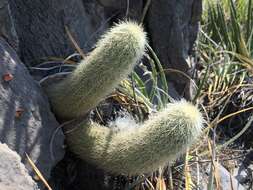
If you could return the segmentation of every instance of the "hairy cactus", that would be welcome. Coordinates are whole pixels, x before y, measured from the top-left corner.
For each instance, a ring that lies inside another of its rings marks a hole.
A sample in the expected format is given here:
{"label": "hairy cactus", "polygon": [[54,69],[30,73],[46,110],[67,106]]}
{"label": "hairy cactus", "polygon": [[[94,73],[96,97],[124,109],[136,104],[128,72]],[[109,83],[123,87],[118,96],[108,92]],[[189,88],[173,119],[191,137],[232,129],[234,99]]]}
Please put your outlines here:
{"label": "hairy cactus", "polygon": [[180,101],[168,105],[164,110],[159,112],[138,127],[118,131],[108,127],[104,127],[94,122],[87,120],[78,126],[66,131],[67,142],[71,151],[77,154],[81,158],[98,166],[98,167],[110,172],[120,174],[137,174],[155,171],[160,166],[164,166],[169,161],[176,159],[181,153],[185,151],[200,134],[203,120],[201,114],[196,107],[185,101]]}
{"label": "hairy cactus", "polygon": [[[203,120],[201,114],[196,107],[185,101],[181,101],[170,104],[163,110],[154,115],[149,119],[136,127],[131,127],[127,129],[117,130],[103,126],[89,120],[88,118],[83,122],[76,124],[77,121],[71,122],[64,127],[67,142],[71,151],[75,153],[81,158],[107,171],[119,174],[137,174],[155,171],[160,166],[164,166],[169,161],[176,159],[200,134]],[[74,72],[64,79],[57,83],[44,87],[50,99],[53,110],[58,117],[65,119],[72,119],[86,114],[111,92],[119,83],[124,78],[131,72],[136,62],[143,56],[146,42],[146,36],[143,30],[139,25],[129,22],[125,22],[115,26],[98,42],[94,51],[82,62],[77,67]]]}
{"label": "hairy cactus", "polygon": [[79,64],[73,73],[72,73],[66,78],[60,82],[49,86],[45,89],[51,103],[54,112],[57,116],[66,120],[74,118],[86,114],[89,110],[93,108],[110,93],[120,82],[123,79],[131,72],[134,66],[141,58],[143,56],[146,42],[146,36],[142,27],[137,24],[130,22],[124,22],[115,26],[107,32],[97,44],[96,47],[86,59]]}

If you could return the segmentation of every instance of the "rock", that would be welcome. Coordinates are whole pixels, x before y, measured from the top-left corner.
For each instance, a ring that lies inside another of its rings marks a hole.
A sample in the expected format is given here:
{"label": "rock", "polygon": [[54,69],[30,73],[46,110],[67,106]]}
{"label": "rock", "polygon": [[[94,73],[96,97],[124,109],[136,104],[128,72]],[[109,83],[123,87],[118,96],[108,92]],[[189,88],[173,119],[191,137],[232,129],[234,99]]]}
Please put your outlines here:
{"label": "rock", "polygon": [[[16,54],[4,40],[0,38],[0,108],[0,141],[7,144],[11,149],[16,151],[21,156],[22,160],[31,174],[32,173],[32,169],[25,158],[25,154],[26,152],[44,176],[46,178],[50,177],[50,172],[53,166],[62,158],[64,153],[63,144],[64,137],[61,129],[57,132],[55,137],[51,139],[52,135],[59,125],[51,111],[49,106],[48,101],[40,87],[33,79],[25,67],[20,61]],[[49,146],[52,139],[52,148]]]}
{"label": "rock", "polygon": [[2,36],[16,51],[18,48],[18,38],[14,25],[13,19],[10,11],[9,2],[8,0],[0,0],[0,36]]}
{"label": "rock", "polygon": [[105,17],[104,8],[95,1],[87,0],[57,0],[51,1],[47,0],[43,1],[25,0],[10,0],[10,11],[15,24],[15,29],[20,40],[19,43],[19,55],[21,59],[26,65],[31,66],[36,65],[46,58],[47,61],[50,57],[59,58],[65,58],[76,51],[75,48],[66,32],[66,27],[68,28],[71,34],[79,46],[87,53],[92,48],[98,37],[107,28],[108,24]]}
{"label": "rock", "polygon": [[[216,169],[217,169],[216,174],[218,177],[220,181],[220,185],[219,189],[224,190],[246,190],[246,188],[240,184],[236,178],[232,176],[232,174],[225,168],[220,164],[217,164]],[[205,181],[206,184],[203,184],[204,188],[202,189],[206,190],[209,188],[207,188],[208,184],[208,180]],[[207,174],[211,173],[210,172],[210,164],[209,167],[207,170]]]}
{"label": "rock", "polygon": [[[170,68],[176,69],[188,74],[190,74],[190,66],[187,61],[188,57],[192,52],[192,48],[197,36],[202,9],[202,0],[156,0],[151,2],[147,17],[147,29],[149,32],[150,37],[151,35],[150,43],[158,56],[165,69]],[[175,72],[165,72],[167,75],[168,81],[174,82],[174,86],[181,97],[183,95],[187,99],[191,99],[192,95],[192,85],[190,80],[182,75],[178,74],[175,74]]]}
{"label": "rock", "polygon": [[244,183],[248,180],[246,179],[249,179],[249,174],[246,167],[242,165],[239,167],[235,168],[233,172],[233,176],[241,183],[243,184]]}
{"label": "rock", "polygon": [[232,174],[239,182],[241,184],[245,187],[247,188],[245,189],[250,189],[252,186],[253,167],[253,152],[252,150],[248,152],[242,159],[238,159],[237,162],[236,167],[233,169]]}
{"label": "rock", "polygon": [[106,11],[107,15],[110,15],[110,17],[114,15],[118,15],[114,18],[122,20],[129,19],[137,21],[141,21],[142,11],[144,5],[143,0],[98,0],[98,1],[105,9],[105,13]]}
{"label": "rock", "polygon": [[21,159],[19,155],[15,152],[9,149],[7,145],[5,144],[0,144],[0,189],[3,190],[39,190],[36,184],[28,174],[28,172],[23,164],[21,163]]}
{"label": "rock", "polygon": [[219,173],[221,185],[221,189],[226,190],[245,190],[245,188],[239,183],[237,179],[232,176],[230,172],[221,165],[218,165]]}
{"label": "rock", "polygon": [[[14,28],[18,37],[19,56],[24,63],[29,66],[33,66],[37,65],[43,60],[47,60],[51,57],[63,59],[77,51],[66,33],[66,26],[79,46],[83,49],[85,53],[90,52],[98,38],[105,30],[109,28],[114,21],[116,22],[127,18],[139,22],[142,18],[145,5],[147,1],[141,0],[98,0],[94,1],[90,0],[76,0],[70,1],[66,0],[44,1],[22,0],[9,0],[9,13],[14,24]],[[202,8],[202,0],[157,0],[151,2],[147,14],[143,23],[148,33],[150,44],[159,57],[164,68],[172,68],[186,73],[192,76],[189,64],[187,60],[192,53],[192,48],[197,36]],[[175,89],[179,94],[172,97],[176,98],[183,97],[190,100],[194,94],[193,84],[190,79],[182,75],[166,71],[168,80],[172,82]]]}

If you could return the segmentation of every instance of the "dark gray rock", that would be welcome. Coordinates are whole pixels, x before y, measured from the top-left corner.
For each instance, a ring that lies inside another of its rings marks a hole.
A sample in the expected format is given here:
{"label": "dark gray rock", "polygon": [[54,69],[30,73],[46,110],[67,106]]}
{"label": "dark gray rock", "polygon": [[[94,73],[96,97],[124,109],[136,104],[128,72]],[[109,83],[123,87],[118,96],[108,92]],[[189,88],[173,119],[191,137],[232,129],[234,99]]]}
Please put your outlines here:
{"label": "dark gray rock", "polygon": [[19,155],[15,152],[9,149],[7,145],[6,144],[2,144],[0,143],[0,189],[3,190],[39,190],[36,184],[29,175],[27,170],[23,164],[21,163],[21,159]]}
{"label": "dark gray rock", "polygon": [[247,189],[251,189],[252,188],[253,172],[253,150],[250,151],[245,154],[245,158],[244,156],[236,161],[236,167],[232,170],[232,174],[231,175],[238,180],[238,182],[244,186],[246,190]]}
{"label": "dark gray rock", "polygon": [[247,189],[243,187],[235,177],[233,177],[231,173],[225,168],[221,165],[218,165],[218,173],[219,171],[218,175],[220,176],[221,188],[222,189],[231,190],[229,189],[234,190],[243,190]]}
{"label": "dark gray rock", "polygon": [[[97,39],[114,21],[122,20],[129,18],[132,20],[140,21],[143,14],[143,8],[147,1],[141,0],[98,0],[94,1],[90,0],[75,0],[71,1],[65,0],[46,1],[32,0],[9,0],[10,13],[19,41],[19,55],[21,59],[27,66],[36,65],[44,59],[48,60],[50,57],[65,58],[76,51],[65,31],[65,27],[67,27],[78,44],[86,53],[90,51]],[[188,56],[192,53],[192,48],[197,36],[202,8],[202,0],[157,0],[151,2],[147,15],[144,21],[144,25],[148,33],[150,43],[159,57],[164,68],[171,68],[179,70],[191,76],[191,67],[187,61]],[[194,92],[191,81],[182,75],[166,71],[168,80],[173,83],[172,88],[174,87],[178,94],[176,98],[183,96],[188,99],[192,98]]]}
{"label": "dark gray rock", "polygon": [[[192,52],[192,47],[196,39],[198,31],[202,8],[202,0],[154,0],[156,1],[151,1],[151,3],[147,17],[147,29],[151,37],[150,42],[155,51],[159,58],[165,69],[170,68],[176,69],[185,73],[190,74],[190,66],[187,62],[187,58]],[[173,82],[176,89],[179,95],[183,96],[188,99],[190,99],[192,95],[191,92],[191,84],[190,80],[182,75],[171,72],[166,72],[169,81]]]}
{"label": "dark gray rock", "polygon": [[51,170],[57,161],[63,157],[64,151],[62,147],[64,137],[60,129],[52,142],[52,150],[50,147],[50,141],[52,136],[58,125],[58,124],[53,114],[51,113],[47,98],[44,95],[40,87],[33,79],[25,67],[20,61],[16,54],[4,40],[0,38],[0,117],[0,141],[7,144],[11,149],[16,151],[20,155],[30,172],[32,170],[25,158],[25,153],[27,153],[45,177],[48,178]]}
{"label": "dark gray rock", "polygon": [[79,46],[83,48],[85,52],[89,51],[94,44],[97,38],[104,30],[107,26],[105,17],[103,7],[95,1],[85,0],[56,0],[52,1],[44,0],[46,1],[34,0],[10,0],[10,8],[19,40],[19,56],[24,63],[29,66],[38,64],[42,60],[46,59],[47,60],[51,57],[64,58],[75,52],[75,48],[66,33],[65,27],[68,28]]}
{"label": "dark gray rock", "polygon": [[8,0],[0,0],[0,36],[2,36],[16,51],[18,47],[18,37],[15,29],[13,19],[10,10],[10,8]]}
{"label": "dark gray rock", "polygon": [[134,20],[138,22],[141,20],[142,12],[142,11],[144,4],[143,0],[97,0],[105,9],[106,15],[109,16],[113,16],[113,14],[116,14],[115,18],[122,20],[127,19],[129,19]]}

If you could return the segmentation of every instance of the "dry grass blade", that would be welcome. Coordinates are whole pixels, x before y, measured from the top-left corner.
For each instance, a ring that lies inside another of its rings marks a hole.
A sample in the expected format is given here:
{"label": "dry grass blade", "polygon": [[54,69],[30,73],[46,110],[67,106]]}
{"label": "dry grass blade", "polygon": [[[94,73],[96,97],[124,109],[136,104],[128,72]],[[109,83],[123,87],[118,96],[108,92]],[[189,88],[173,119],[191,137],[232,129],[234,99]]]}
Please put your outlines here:
{"label": "dry grass blade", "polygon": [[29,163],[33,169],[36,174],[43,183],[48,190],[52,190],[52,189],[47,182],[39,170],[35,165],[28,155],[27,154],[26,152],[25,154],[27,158]]}
{"label": "dry grass blade", "polygon": [[245,112],[252,110],[253,110],[253,107],[248,107],[250,108],[246,108],[235,112],[227,115],[217,121],[217,123],[219,123],[231,117],[239,114]]}
{"label": "dry grass blade", "polygon": [[82,49],[80,48],[75,40],[72,35],[70,31],[66,25],[65,28],[65,29],[68,36],[74,46],[78,52],[82,57],[84,60],[85,56],[85,55]]}
{"label": "dry grass blade", "polygon": [[[208,131],[208,130],[217,126],[217,124],[218,124],[223,121],[231,117],[247,111],[253,110],[253,107],[248,107],[250,108],[247,108],[234,112],[223,117],[217,121],[213,121],[210,125],[209,123],[207,129],[206,127],[204,131]],[[215,125],[213,124],[214,122],[215,124]]]}
{"label": "dry grass blade", "polygon": [[166,185],[163,177],[158,177],[157,180],[156,186],[156,190],[166,190]]}
{"label": "dry grass blade", "polygon": [[155,189],[153,185],[148,178],[147,180],[146,178],[145,182],[147,182],[147,183],[150,188],[150,190],[155,190]]}
{"label": "dry grass blade", "polygon": [[189,150],[186,151],[185,160],[185,166],[184,170],[185,178],[185,189],[188,190],[192,190],[191,186],[192,182],[191,174],[190,172],[190,168],[188,164],[189,156]]}
{"label": "dry grass blade", "polygon": [[221,190],[221,182],[219,181],[221,181],[219,173],[219,166],[217,161],[215,160],[213,160],[214,164],[214,173],[216,188],[217,190]]}

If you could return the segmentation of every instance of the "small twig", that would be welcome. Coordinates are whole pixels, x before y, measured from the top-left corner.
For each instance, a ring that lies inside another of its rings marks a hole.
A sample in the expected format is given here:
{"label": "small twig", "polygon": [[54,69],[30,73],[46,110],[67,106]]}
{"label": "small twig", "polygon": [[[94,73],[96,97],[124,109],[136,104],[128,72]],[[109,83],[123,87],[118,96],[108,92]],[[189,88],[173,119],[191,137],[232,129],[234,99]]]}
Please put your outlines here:
{"label": "small twig", "polygon": [[230,181],[231,190],[234,190],[233,179],[231,175],[231,173],[229,173]]}
{"label": "small twig", "polygon": [[105,124],[105,123],[98,109],[99,108],[95,108],[96,114],[97,112],[98,117],[103,124]]}
{"label": "small twig", "polygon": [[191,177],[189,167],[188,160],[189,154],[189,150],[188,147],[185,155],[185,160],[184,164],[185,162],[184,168],[185,184],[185,189],[187,190],[191,190]]}
{"label": "small twig", "polygon": [[200,168],[199,163],[198,150],[196,150],[196,163],[197,177],[197,183],[196,181],[197,185],[196,183],[197,189],[198,190],[199,190],[200,182]]}

